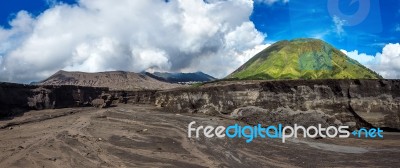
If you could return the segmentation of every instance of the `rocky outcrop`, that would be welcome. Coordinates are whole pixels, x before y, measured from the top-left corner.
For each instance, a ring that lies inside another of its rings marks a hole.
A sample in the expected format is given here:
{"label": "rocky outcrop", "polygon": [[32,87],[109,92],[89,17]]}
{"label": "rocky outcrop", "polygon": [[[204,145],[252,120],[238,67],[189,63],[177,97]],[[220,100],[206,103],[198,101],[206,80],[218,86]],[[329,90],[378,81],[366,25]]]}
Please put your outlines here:
{"label": "rocky outcrop", "polygon": [[92,100],[96,99],[103,93],[108,92],[108,88],[81,87],[77,86],[38,86],[17,84],[7,83],[0,83],[0,118],[3,117],[11,116],[20,114],[28,110],[33,109],[39,110],[44,109],[58,108],[75,107],[82,106],[91,105]]}
{"label": "rocky outcrop", "polygon": [[0,83],[0,118],[15,116],[30,110],[37,110],[59,108],[90,106],[101,108],[109,107],[118,103],[143,104],[154,104],[156,90],[128,91],[109,91],[109,88],[103,87],[90,87],[67,85],[48,85],[44,86],[7,83]]}
{"label": "rocky outcrop", "polygon": [[104,93],[103,93],[98,97],[100,98],[97,98],[92,101],[91,100],[91,105],[95,107],[101,108],[105,108],[110,107],[113,103],[113,102],[115,99],[115,97],[110,94]]}
{"label": "rocky outcrop", "polygon": [[352,125],[356,124],[356,127],[383,127],[387,128],[400,129],[400,80],[282,80],[278,81],[261,81],[239,82],[225,82],[214,84],[210,84],[197,88],[188,88],[156,92],[156,105],[175,112],[199,112],[213,115],[228,114],[232,114],[236,109],[249,106],[255,106],[263,109],[269,112],[275,112],[283,108],[297,113],[301,113],[313,111],[321,112],[329,118],[330,124],[345,124]]}

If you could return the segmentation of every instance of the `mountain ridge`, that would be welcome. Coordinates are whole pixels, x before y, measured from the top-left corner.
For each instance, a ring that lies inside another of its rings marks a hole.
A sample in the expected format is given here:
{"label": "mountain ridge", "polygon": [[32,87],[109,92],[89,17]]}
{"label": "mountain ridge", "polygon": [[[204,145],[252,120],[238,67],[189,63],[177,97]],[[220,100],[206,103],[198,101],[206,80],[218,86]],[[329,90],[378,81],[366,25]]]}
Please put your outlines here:
{"label": "mountain ridge", "polygon": [[141,73],[130,72],[124,71],[111,71],[90,73],[86,72],[74,71],[68,71],[60,70],[46,79],[40,82],[36,83],[36,85],[73,85],[80,86],[103,87],[107,87],[113,90],[155,90],[170,89],[182,86],[181,85],[169,83],[164,81],[161,81]]}

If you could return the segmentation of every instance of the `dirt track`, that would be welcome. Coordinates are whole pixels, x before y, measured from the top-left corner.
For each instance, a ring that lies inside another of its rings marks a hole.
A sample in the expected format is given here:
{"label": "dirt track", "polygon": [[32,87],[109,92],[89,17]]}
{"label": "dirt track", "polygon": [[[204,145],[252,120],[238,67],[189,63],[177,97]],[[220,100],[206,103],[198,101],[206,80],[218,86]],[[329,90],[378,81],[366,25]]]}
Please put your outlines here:
{"label": "dirt track", "polygon": [[292,139],[284,144],[280,140],[258,139],[249,144],[242,139],[203,139],[187,139],[187,125],[192,121],[196,121],[198,125],[226,125],[236,123],[236,121],[215,117],[199,115],[166,113],[156,107],[144,105],[120,105],[116,107],[106,109],[82,108],[34,111],[26,113],[22,116],[9,120],[0,121],[0,167],[322,167],[400,167],[400,133],[386,133],[384,140],[348,139]]}

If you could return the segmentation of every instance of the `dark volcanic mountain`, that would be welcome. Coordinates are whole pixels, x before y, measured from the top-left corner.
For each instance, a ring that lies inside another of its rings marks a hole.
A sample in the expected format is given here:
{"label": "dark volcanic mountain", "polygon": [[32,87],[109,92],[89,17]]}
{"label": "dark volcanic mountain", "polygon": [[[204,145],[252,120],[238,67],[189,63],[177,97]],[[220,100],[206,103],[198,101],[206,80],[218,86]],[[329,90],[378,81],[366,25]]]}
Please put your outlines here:
{"label": "dark volcanic mountain", "polygon": [[101,72],[95,73],[75,72],[59,71],[47,79],[37,84],[40,85],[75,85],[80,86],[103,87],[108,87],[112,90],[139,90],[148,89],[157,90],[168,89],[178,87],[182,85],[168,83],[168,82],[158,80],[152,77],[139,73],[119,71]]}
{"label": "dark volcanic mountain", "polygon": [[315,39],[297,39],[289,41],[280,41],[268,47],[256,55],[226,78],[235,79],[378,79],[382,78],[380,75],[365,67],[357,61],[350,58],[340,51],[324,41]]}
{"label": "dark volcanic mountain", "polygon": [[216,78],[202,72],[188,73],[176,73],[160,72],[156,72],[152,73],[146,72],[146,74],[160,80],[166,81],[172,83],[178,83],[197,82],[207,82],[216,80]]}

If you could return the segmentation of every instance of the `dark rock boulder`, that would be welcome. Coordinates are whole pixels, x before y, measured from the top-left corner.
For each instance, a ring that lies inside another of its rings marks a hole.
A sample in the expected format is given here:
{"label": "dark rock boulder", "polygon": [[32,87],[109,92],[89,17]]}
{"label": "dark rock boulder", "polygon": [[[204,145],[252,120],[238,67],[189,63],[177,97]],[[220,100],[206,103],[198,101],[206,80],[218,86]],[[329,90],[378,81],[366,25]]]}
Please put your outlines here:
{"label": "dark rock boulder", "polygon": [[114,99],[115,100],[114,96],[113,96],[110,94],[103,93],[99,96],[100,97],[95,99],[91,102],[92,106],[100,108],[105,108],[110,107],[113,103]]}

